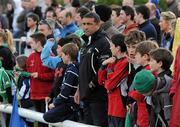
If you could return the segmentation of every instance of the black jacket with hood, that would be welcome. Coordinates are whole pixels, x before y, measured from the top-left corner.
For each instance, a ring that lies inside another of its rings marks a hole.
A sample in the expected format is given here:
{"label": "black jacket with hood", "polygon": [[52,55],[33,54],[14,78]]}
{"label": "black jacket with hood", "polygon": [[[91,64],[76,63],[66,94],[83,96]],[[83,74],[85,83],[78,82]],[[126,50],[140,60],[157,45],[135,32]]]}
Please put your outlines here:
{"label": "black jacket with hood", "polygon": [[80,52],[80,58],[79,75],[80,79],[79,80],[80,96],[81,100],[89,102],[106,101],[107,99],[107,94],[106,89],[102,86],[98,84],[97,75],[98,69],[100,68],[101,64],[103,61],[111,56],[110,45],[109,40],[105,33],[100,30],[98,30],[98,31],[89,37],[88,37],[85,35],[82,36],[82,38],[85,42]]}

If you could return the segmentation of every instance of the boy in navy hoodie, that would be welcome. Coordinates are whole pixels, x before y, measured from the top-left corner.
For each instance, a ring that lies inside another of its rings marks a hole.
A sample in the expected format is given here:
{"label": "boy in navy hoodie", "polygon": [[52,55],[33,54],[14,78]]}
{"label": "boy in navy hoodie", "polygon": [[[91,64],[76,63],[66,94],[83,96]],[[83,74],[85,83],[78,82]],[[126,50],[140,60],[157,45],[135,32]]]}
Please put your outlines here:
{"label": "boy in navy hoodie", "polygon": [[43,118],[48,122],[61,122],[68,119],[68,120],[72,120],[76,121],[77,119],[77,115],[76,117],[77,111],[77,105],[74,101],[74,95],[77,89],[78,85],[78,80],[79,76],[78,71],[79,71],[77,59],[78,51],[79,50],[76,44],[72,43],[67,43],[69,44],[65,44],[62,48],[62,56],[61,56],[64,63],[68,65],[67,66],[62,83],[60,90],[60,92],[56,99],[49,105],[50,110],[44,114]]}

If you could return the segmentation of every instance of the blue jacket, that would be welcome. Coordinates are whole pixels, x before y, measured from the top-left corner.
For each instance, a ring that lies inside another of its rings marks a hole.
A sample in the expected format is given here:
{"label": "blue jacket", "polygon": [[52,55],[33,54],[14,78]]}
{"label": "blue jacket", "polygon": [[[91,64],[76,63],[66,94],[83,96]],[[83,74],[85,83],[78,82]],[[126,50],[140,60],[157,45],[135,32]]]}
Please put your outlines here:
{"label": "blue jacket", "polygon": [[73,33],[78,30],[78,28],[76,24],[75,23],[71,23],[71,24],[65,26],[61,31],[61,37],[59,38],[63,38],[72,33]]}
{"label": "blue jacket", "polygon": [[66,102],[70,102],[74,103],[74,99],[73,98],[76,91],[78,87],[79,73],[78,75],[79,70],[78,63],[73,63],[68,65],[66,70],[65,73],[62,84],[60,89],[60,93],[54,101],[55,102],[53,102],[55,106],[57,106],[61,104]]}
{"label": "blue jacket", "polygon": [[58,63],[62,61],[62,59],[58,56],[51,56],[52,51],[51,50],[55,42],[54,42],[47,40],[46,44],[45,44],[41,54],[41,59],[43,63],[43,65],[44,65],[52,69],[55,69],[56,68]]}

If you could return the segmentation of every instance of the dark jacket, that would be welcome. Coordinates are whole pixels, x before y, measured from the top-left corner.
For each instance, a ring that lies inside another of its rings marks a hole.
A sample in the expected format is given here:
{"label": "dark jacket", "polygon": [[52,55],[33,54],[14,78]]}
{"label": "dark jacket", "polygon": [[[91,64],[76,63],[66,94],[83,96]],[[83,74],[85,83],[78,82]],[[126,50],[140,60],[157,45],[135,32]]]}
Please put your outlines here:
{"label": "dark jacket", "polygon": [[156,30],[152,24],[148,19],[147,21],[146,21],[143,23],[139,25],[139,30],[143,31],[144,33],[145,31],[146,37],[147,39],[152,38],[155,40],[157,40],[157,34]]}
{"label": "dark jacket", "polygon": [[[157,80],[156,86],[152,96],[152,105],[153,111],[154,111],[156,115],[156,119],[155,120],[159,119],[158,120],[158,126],[163,126],[161,119],[160,121],[160,117],[161,117],[165,125],[168,127],[168,122],[169,124],[170,117],[172,106],[171,100],[169,94],[170,89],[172,82],[172,80],[171,71],[164,71],[162,72],[158,75]],[[157,116],[158,115],[160,116]]]}
{"label": "dark jacket", "polygon": [[78,87],[78,81],[79,77],[78,72],[78,68],[79,64],[76,62],[68,65],[67,66],[60,90],[60,92],[56,99],[53,102],[53,103],[55,106],[55,107],[51,109],[43,115],[44,120],[48,122],[61,122],[65,120],[68,120],[77,121],[78,117],[77,115],[78,105],[74,102],[74,98],[73,98],[76,91]]}
{"label": "dark jacket", "polygon": [[0,15],[0,22],[3,30],[4,29],[8,29],[9,27],[9,23],[7,17],[1,14]]}
{"label": "dark jacket", "polygon": [[73,63],[68,65],[66,70],[64,76],[61,87],[60,88],[60,92],[56,99],[55,99],[53,103],[56,107],[57,106],[67,103],[70,103],[75,104],[74,101],[74,99],[73,98],[76,91],[78,87],[78,83],[79,75],[78,73],[79,65],[78,63]]}
{"label": "dark jacket", "polygon": [[53,87],[52,91],[50,92],[48,96],[51,98],[53,98],[57,97],[57,96],[60,92],[61,85],[63,80],[64,75],[67,65],[65,64],[61,61],[62,62],[59,62],[56,69],[55,70],[55,74],[54,78]]}
{"label": "dark jacket", "polygon": [[6,15],[8,20],[9,25],[9,29],[12,30],[14,28],[12,27],[14,14],[14,9],[7,11]]}
{"label": "dark jacket", "polygon": [[98,84],[97,74],[99,67],[100,69],[101,64],[103,61],[111,56],[110,46],[108,38],[107,38],[105,33],[100,30],[97,31],[91,36],[90,43],[88,37],[85,35],[82,36],[82,38],[85,42],[85,43],[80,52],[80,58],[79,75],[80,79],[79,80],[80,96],[81,100],[88,101],[105,101],[107,100],[107,96],[106,89]]}
{"label": "dark jacket", "polygon": [[[0,58],[2,61],[2,67],[6,70],[13,70],[13,69],[15,65],[14,57],[12,53],[9,48],[8,48],[4,46],[0,46]],[[6,93],[8,97],[8,102],[11,103],[12,101],[12,94],[11,87],[7,87],[9,88],[6,88]],[[2,99],[0,96],[0,100],[2,103]],[[9,76],[11,77],[10,74]]]}
{"label": "dark jacket", "polygon": [[9,48],[8,48],[4,46],[0,46],[0,57],[2,60],[2,66],[3,66],[5,70],[13,70],[13,68],[15,65],[14,55],[12,53]]}
{"label": "dark jacket", "polygon": [[18,78],[17,83],[17,88],[19,92],[19,94],[21,98],[20,102],[22,107],[25,108],[29,108],[33,106],[33,103],[30,99],[30,78],[25,76],[21,76],[21,74]]}

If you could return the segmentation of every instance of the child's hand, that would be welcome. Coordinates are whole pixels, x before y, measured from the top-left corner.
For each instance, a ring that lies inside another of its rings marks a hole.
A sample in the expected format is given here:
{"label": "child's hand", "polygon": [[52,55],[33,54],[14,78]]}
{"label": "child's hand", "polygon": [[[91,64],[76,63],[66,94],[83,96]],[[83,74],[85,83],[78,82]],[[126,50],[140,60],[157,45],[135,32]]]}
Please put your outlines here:
{"label": "child's hand", "polygon": [[126,104],[126,108],[127,110],[131,108],[132,106],[132,104],[128,104],[127,106]]}
{"label": "child's hand", "polygon": [[52,101],[51,100],[51,98],[47,96],[46,98],[45,96],[45,101],[48,102]]}
{"label": "child's hand", "polygon": [[38,72],[33,72],[35,73],[31,73],[31,77],[36,78],[38,77]]}
{"label": "child's hand", "polygon": [[52,102],[49,106],[49,109],[51,109],[55,107],[55,106]]}
{"label": "child's hand", "polygon": [[102,65],[106,65],[110,63],[114,63],[116,60],[116,58],[115,57],[111,57],[109,58],[104,61],[103,61]]}
{"label": "child's hand", "polygon": [[17,76],[19,76],[21,73],[22,72],[14,71],[14,74]]}
{"label": "child's hand", "polygon": [[79,89],[77,89],[75,95],[74,96],[74,100],[76,104],[80,104],[80,96]]}

